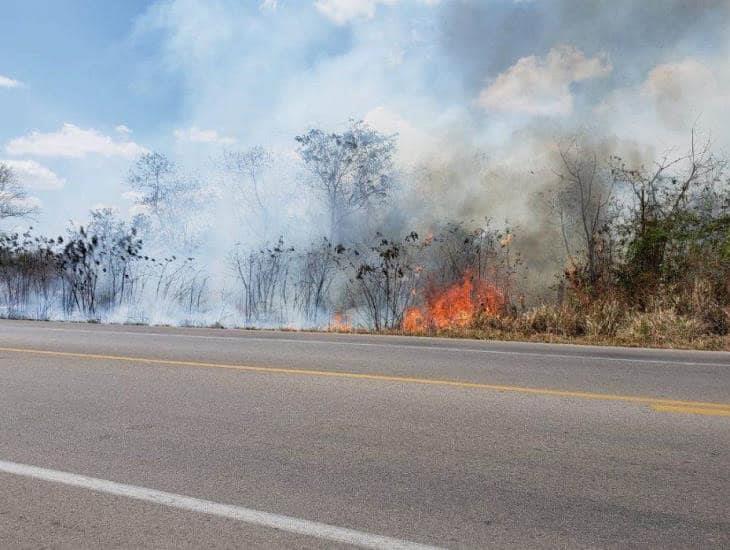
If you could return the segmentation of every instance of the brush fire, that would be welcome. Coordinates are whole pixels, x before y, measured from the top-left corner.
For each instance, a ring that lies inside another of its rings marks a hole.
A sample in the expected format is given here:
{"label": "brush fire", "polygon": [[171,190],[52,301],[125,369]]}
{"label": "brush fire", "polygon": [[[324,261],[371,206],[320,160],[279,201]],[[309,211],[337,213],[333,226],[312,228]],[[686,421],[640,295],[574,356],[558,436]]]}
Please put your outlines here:
{"label": "brush fire", "polygon": [[410,308],[405,313],[403,324],[403,329],[407,332],[417,333],[432,330],[445,330],[453,328],[464,328],[469,326],[481,315],[498,315],[505,308],[505,298],[503,293],[492,284],[482,279],[476,278],[473,273],[467,272],[459,282],[440,290],[431,289],[426,293],[424,305]]}
{"label": "brush fire", "polygon": [[[125,220],[112,208],[96,208],[85,225],[71,224],[64,234],[51,236],[28,231],[0,232],[0,317],[220,326],[312,328],[336,331],[360,330],[500,337],[580,338],[631,344],[679,345],[726,348],[730,325],[730,183],[726,162],[692,132],[687,154],[665,159],[649,172],[576,137],[558,145],[558,157],[549,161],[557,175],[532,196],[540,230],[496,223],[490,218],[446,219],[426,208],[396,185],[396,136],[382,133],[362,121],[350,121],[341,134],[313,128],[296,137],[300,181],[297,195],[318,214],[312,224],[286,225],[277,236],[263,230],[277,215],[278,195],[266,195],[274,186],[258,186],[281,160],[259,147],[223,156],[224,178],[207,204],[199,202],[211,188],[179,171],[174,162],[160,153],[145,153],[131,165],[127,183],[141,213]],[[14,171],[0,162],[0,186],[13,200],[0,199],[0,210],[18,217],[27,215]],[[228,225],[198,224],[197,212],[207,212],[211,220],[218,220],[216,209],[231,206],[252,228],[218,238]],[[413,185],[431,181],[420,173]]]}

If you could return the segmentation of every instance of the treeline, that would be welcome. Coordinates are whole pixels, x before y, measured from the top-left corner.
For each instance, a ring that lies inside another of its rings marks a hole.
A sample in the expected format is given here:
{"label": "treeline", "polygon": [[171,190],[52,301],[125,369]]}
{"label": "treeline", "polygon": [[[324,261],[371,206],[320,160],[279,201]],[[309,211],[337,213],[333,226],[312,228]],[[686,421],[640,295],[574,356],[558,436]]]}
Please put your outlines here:
{"label": "treeline", "polygon": [[[550,172],[534,197],[535,227],[496,226],[486,218],[480,222],[413,220],[402,216],[408,197],[396,199],[400,174],[393,161],[397,137],[384,135],[355,120],[342,134],[312,130],[296,138],[301,164],[299,189],[323,214],[323,224],[307,233],[322,235],[309,240],[284,236],[267,240],[257,236],[283,216],[270,174],[276,157],[262,148],[224,152],[220,160],[226,175],[217,189],[183,172],[163,154],[144,154],[132,167],[126,182],[135,193],[139,213],[127,222],[108,209],[94,211],[85,227],[73,227],[62,237],[45,238],[26,233],[0,236],[0,314],[19,317],[181,322],[246,326],[290,326],[484,336],[504,338],[577,339],[650,345],[726,346],[730,324],[730,183],[725,160],[714,155],[709,144],[691,134],[687,153],[657,159],[652,163],[629,162],[580,135],[558,143]],[[235,209],[239,231],[221,245],[214,209],[219,196]],[[535,245],[555,251],[558,270],[530,273]],[[23,217],[22,190],[6,171],[0,173],[15,196],[5,211]],[[529,278],[543,283],[538,293],[524,282]],[[521,235],[529,232],[532,246],[525,246]]]}

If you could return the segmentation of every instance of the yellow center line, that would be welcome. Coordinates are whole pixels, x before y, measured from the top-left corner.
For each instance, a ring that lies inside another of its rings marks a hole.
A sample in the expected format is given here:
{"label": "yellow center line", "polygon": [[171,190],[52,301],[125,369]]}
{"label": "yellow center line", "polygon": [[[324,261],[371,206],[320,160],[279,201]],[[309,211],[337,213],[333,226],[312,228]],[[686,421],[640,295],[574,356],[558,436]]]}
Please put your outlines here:
{"label": "yellow center line", "polygon": [[651,407],[654,411],[661,412],[671,413],[690,414],[710,416],[726,416],[730,417],[730,409],[701,407],[685,406],[676,406],[652,404]]}
{"label": "yellow center line", "polygon": [[242,365],[181,360],[68,352],[21,348],[0,347],[0,352],[83,359],[88,360],[100,360],[133,363],[201,368],[209,368],[273,374],[281,374],[390,382],[405,384],[413,384],[484,390],[534,395],[632,403],[652,406],[656,410],[663,410],[670,408],[683,409],[671,412],[683,412],[687,409],[704,409],[730,415],[730,403],[701,402],[640,396],[599,393],[579,391],[492,384],[443,379],[420,378],[378,374],[357,373],[353,372]]}

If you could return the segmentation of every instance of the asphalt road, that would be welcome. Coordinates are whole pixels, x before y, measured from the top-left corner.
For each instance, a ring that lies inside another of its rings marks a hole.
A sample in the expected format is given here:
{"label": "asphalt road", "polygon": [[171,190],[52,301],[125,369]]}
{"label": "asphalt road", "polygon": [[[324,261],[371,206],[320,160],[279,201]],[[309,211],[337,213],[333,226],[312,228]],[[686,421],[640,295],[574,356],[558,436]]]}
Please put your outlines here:
{"label": "asphalt road", "polygon": [[679,352],[410,338],[1,321],[0,326],[0,548],[165,547],[332,548],[354,543],[372,547],[423,545],[459,548],[730,547],[730,354]]}

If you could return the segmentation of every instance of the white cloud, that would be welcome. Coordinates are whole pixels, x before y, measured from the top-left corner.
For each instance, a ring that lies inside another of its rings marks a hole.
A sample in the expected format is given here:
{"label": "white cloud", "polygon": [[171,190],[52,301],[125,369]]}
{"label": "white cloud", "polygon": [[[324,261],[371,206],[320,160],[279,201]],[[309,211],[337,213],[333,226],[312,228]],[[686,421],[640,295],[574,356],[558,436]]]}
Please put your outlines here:
{"label": "white cloud", "polygon": [[502,111],[546,116],[571,114],[573,109],[573,96],[570,87],[573,83],[606,76],[612,71],[612,66],[604,56],[588,58],[580,50],[568,45],[553,47],[545,57],[530,56],[521,58],[512,66],[500,75],[486,88],[481,93],[478,100],[479,105],[490,111]]}
{"label": "white cloud", "polygon": [[216,130],[204,130],[194,126],[187,129],[178,129],[174,131],[174,135],[177,140],[194,143],[205,143],[228,144],[235,143],[235,138],[219,135]]}
{"label": "white cloud", "polygon": [[337,24],[342,25],[353,19],[360,17],[367,18],[372,18],[375,14],[377,5],[382,4],[394,4],[398,0],[317,0],[314,5],[322,14]]}
{"label": "white cloud", "polygon": [[126,136],[130,135],[133,132],[130,128],[123,124],[120,124],[115,127],[116,132]]}
{"label": "white cloud", "polygon": [[27,135],[11,140],[6,146],[7,153],[14,155],[28,155],[52,157],[82,158],[90,154],[96,154],[108,157],[114,157],[133,158],[148,151],[145,148],[131,141],[117,141],[113,138],[102,134],[94,129],[83,129],[66,122],[59,131],[47,133],[34,131]]}
{"label": "white cloud", "polygon": [[[378,5],[393,5],[399,2],[399,0],[315,0],[314,5],[323,15],[339,25],[343,25],[356,18],[363,18],[370,19],[374,17]],[[441,0],[417,0],[421,3],[429,5],[437,5]]]}
{"label": "white cloud", "polygon": [[268,11],[273,12],[277,10],[278,6],[278,0],[262,0],[259,5],[259,9],[262,11]]}
{"label": "white cloud", "polygon": [[3,75],[0,75],[0,88],[12,88],[21,87],[22,83],[19,81]]}
{"label": "white cloud", "polygon": [[0,164],[5,164],[14,172],[21,184],[31,189],[46,190],[54,190],[62,188],[65,184],[65,180],[48,168],[33,160],[0,160]]}

